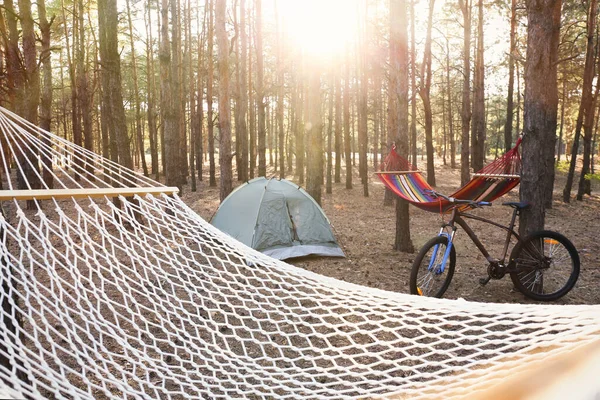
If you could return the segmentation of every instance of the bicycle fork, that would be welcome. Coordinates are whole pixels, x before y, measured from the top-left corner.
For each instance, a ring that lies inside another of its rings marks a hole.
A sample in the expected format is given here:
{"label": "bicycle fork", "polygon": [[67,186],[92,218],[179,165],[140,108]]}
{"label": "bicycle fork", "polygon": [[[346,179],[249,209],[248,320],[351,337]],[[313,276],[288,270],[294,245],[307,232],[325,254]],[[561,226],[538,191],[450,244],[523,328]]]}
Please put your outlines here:
{"label": "bicycle fork", "polygon": [[[440,228],[439,236],[447,238],[447,246],[443,256],[441,264],[438,269],[432,272],[439,275],[443,273],[446,267],[447,263],[453,244],[453,240],[456,233],[456,227],[451,225],[445,225]],[[428,271],[432,271],[435,266],[435,261],[437,258],[440,244],[436,244],[434,247],[432,256],[428,267]],[[449,234],[445,228],[451,228],[451,232]]]}

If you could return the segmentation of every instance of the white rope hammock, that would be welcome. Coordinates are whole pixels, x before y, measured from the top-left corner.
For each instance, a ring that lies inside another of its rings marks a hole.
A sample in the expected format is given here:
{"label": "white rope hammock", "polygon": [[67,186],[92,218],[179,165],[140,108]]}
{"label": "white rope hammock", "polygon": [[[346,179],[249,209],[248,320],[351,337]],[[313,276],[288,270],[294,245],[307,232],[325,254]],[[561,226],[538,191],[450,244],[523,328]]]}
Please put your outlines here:
{"label": "white rope hammock", "polygon": [[[600,331],[599,306],[568,306],[488,304],[422,298],[363,287],[324,277],[263,256],[222,234],[192,211],[168,188],[34,126],[6,110],[0,109],[2,188],[16,191],[17,173],[28,174],[27,186],[39,193],[52,189],[43,180],[47,160],[51,160],[54,189],[62,189],[47,200],[37,202],[34,210],[26,210],[26,195],[3,202],[0,251],[3,282],[0,344],[0,378],[10,393],[31,398],[324,398],[452,398],[470,395],[503,379],[528,363],[539,362],[592,342]],[[112,201],[118,188],[138,188],[133,202],[120,197],[120,206]],[[90,189],[94,196],[86,197],[80,189]],[[66,195],[74,188],[78,196]]]}

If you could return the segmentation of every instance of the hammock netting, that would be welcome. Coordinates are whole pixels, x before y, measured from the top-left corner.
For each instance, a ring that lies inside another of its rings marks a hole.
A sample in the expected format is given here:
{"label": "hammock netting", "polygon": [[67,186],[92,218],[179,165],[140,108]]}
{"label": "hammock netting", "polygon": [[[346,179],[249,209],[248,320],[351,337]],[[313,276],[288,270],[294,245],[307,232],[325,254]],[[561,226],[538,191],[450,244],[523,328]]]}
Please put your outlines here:
{"label": "hammock netting", "polygon": [[[401,198],[422,209],[428,211],[437,212],[444,211],[453,206],[449,201],[434,196],[431,192],[433,190],[421,173],[409,162],[397,153],[393,147],[380,166],[380,170],[377,175],[384,185]],[[483,201],[490,202],[504,195],[517,186],[520,181],[521,160],[519,150],[521,139],[519,138],[514,147],[502,156],[473,175],[473,179],[448,197],[466,200]]]}
{"label": "hammock netting", "polygon": [[[16,397],[85,399],[212,398],[326,399],[335,398],[457,398],[475,393],[515,373],[525,365],[565,353],[593,341],[600,330],[599,306],[488,304],[426,298],[368,288],[321,276],[264,256],[219,232],[184,204],[177,195],[149,194],[169,190],[159,184],[38,128],[0,108],[1,156],[3,215],[1,222],[2,313],[0,335],[0,391]],[[28,192],[49,200],[35,200],[32,209],[26,207]],[[22,177],[32,190],[17,190],[16,181]],[[117,203],[112,190],[121,190],[134,198],[119,197]],[[93,196],[70,196],[88,190]],[[55,189],[49,193],[49,176]]]}

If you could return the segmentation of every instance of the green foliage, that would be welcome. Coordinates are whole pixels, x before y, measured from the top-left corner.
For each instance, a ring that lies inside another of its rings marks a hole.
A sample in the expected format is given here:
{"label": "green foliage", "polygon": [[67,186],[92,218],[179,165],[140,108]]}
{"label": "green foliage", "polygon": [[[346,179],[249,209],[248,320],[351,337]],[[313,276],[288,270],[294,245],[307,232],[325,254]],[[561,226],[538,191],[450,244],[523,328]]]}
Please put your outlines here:
{"label": "green foliage", "polygon": [[585,175],[585,179],[590,180],[595,180],[600,181],[600,173],[596,173],[592,174],[593,173],[589,173]]}
{"label": "green foliage", "polygon": [[559,161],[556,166],[556,170],[559,172],[566,173],[568,173],[570,165],[570,162],[566,160],[561,160],[563,161]]}

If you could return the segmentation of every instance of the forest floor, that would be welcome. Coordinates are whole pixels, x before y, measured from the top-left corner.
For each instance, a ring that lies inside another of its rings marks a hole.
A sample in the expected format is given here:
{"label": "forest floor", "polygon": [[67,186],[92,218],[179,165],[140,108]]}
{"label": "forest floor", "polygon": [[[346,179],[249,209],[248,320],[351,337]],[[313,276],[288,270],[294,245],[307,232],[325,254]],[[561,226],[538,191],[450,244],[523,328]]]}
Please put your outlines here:
{"label": "forest floor", "polygon": [[[334,233],[347,258],[316,257],[288,260],[291,264],[317,273],[353,283],[396,292],[409,293],[408,282],[412,263],[420,247],[429,239],[437,234],[441,221],[440,214],[423,211],[415,207],[410,206],[410,224],[415,253],[410,254],[393,251],[395,231],[395,208],[383,206],[384,187],[371,170],[369,177],[369,197],[364,197],[357,171],[354,167],[353,183],[355,187],[348,191],[345,187],[345,173],[342,168],[342,183],[333,183],[333,194],[323,194],[322,206],[333,227]],[[557,172],[554,189],[553,207],[546,213],[546,229],[555,230],[569,238],[577,248],[581,259],[581,272],[576,285],[572,291],[555,303],[562,304],[600,304],[600,242],[597,237],[600,225],[600,183],[592,182],[592,196],[585,196],[583,201],[572,200],[569,204],[562,202],[562,192],[566,179],[565,173]],[[492,280],[485,286],[479,285],[479,278],[487,276],[487,262],[464,232],[459,229],[456,240],[457,261],[455,275],[444,298],[463,298],[470,301],[491,302],[534,303],[515,290],[509,275],[500,280]],[[208,179],[198,183],[198,191],[192,192],[184,186],[182,200],[209,222],[219,206],[219,189],[208,187]],[[487,224],[477,222],[469,223],[493,257],[500,258],[505,238],[505,231]],[[502,202],[518,200],[518,190],[516,189],[490,207],[474,211],[479,215],[508,226],[512,212],[512,208],[501,206]],[[437,164],[436,169],[437,191],[450,194],[460,186],[460,170]],[[271,167],[267,176],[278,176]],[[288,174],[287,179],[297,182],[296,177]],[[576,191],[576,181],[573,195]]]}

